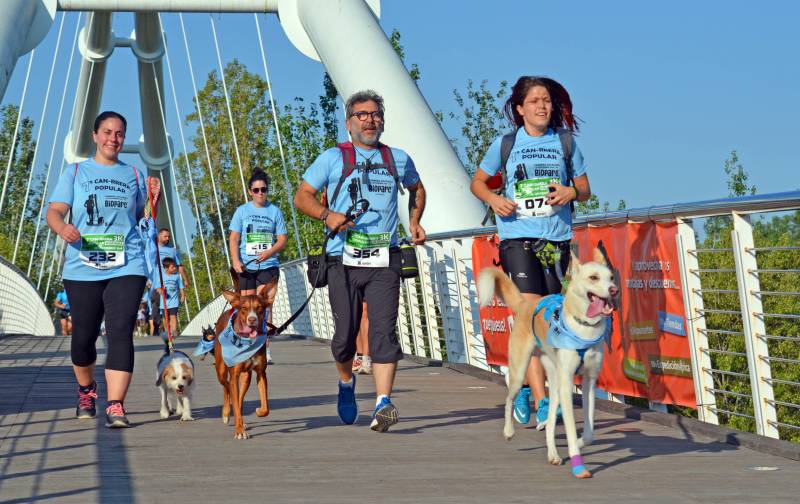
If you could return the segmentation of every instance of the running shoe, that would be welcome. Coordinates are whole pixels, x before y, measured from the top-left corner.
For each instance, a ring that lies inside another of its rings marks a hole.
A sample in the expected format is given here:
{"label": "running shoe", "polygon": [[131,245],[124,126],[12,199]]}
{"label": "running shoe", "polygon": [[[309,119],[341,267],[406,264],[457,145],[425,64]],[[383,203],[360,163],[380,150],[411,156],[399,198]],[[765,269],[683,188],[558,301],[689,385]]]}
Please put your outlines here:
{"label": "running shoe", "polygon": [[370,427],[373,431],[380,432],[386,432],[390,427],[398,422],[398,412],[396,408],[387,397],[384,397],[375,409]]}
{"label": "running shoe", "polygon": [[531,390],[529,386],[523,386],[518,393],[514,400],[513,415],[514,419],[519,423],[524,425],[529,423],[530,419],[530,400]]}
{"label": "running shoe", "polygon": [[76,410],[76,417],[79,419],[88,419],[95,418],[96,414],[97,385],[97,384],[94,381],[88,391],[82,391],[81,387],[78,388],[79,401]]}
{"label": "running shoe", "polygon": [[355,396],[356,377],[354,374],[352,378],[353,381],[351,386],[346,386],[340,381],[338,385],[339,389],[337,405],[337,410],[339,417],[343,423],[349,425],[355,423],[358,416],[358,407]]}
{"label": "running shoe", "polygon": [[[545,397],[539,401],[537,405],[536,416],[537,423],[536,428],[537,430],[541,430],[545,428],[547,422],[549,411],[549,397]],[[557,410],[557,414],[556,423],[558,420],[561,416],[561,408],[562,407],[558,406]]]}
{"label": "running shoe", "polygon": [[361,368],[360,366],[359,374],[369,375],[372,374],[371,358],[365,354],[362,359]]}
{"label": "running shoe", "polygon": [[361,372],[363,361],[363,356],[357,353],[352,362],[352,373],[354,374],[358,374]]}
{"label": "running shoe", "polygon": [[270,348],[267,348],[266,351],[266,359],[267,365],[272,365],[274,364],[274,360],[272,358]]}
{"label": "running shoe", "polygon": [[125,411],[121,402],[114,402],[106,408],[106,422],[105,426],[109,428],[125,428],[130,427],[130,423],[126,416]]}

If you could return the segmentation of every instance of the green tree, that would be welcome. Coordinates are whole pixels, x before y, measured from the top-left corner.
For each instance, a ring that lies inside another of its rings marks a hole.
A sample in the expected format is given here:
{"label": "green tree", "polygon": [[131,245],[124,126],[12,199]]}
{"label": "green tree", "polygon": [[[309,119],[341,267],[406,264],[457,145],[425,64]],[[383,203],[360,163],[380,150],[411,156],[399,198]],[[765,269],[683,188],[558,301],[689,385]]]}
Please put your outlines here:
{"label": "green tree", "polygon": [[739,161],[738,155],[736,150],[732,150],[729,157],[724,163],[724,170],[728,177],[727,184],[729,192],[728,196],[733,197],[756,194],[756,189],[755,185],[748,185],[749,175]]}
{"label": "green tree", "polygon": [[453,92],[458,111],[449,113],[449,117],[460,125],[460,129],[463,145],[458,142],[454,142],[457,151],[470,176],[474,175],[479,163],[491,144],[495,139],[512,130],[503,116],[503,103],[508,91],[508,85],[506,81],[501,81],[495,90],[490,89],[488,81],[484,80],[476,88],[472,80],[468,80],[466,89],[463,93],[455,88]]}

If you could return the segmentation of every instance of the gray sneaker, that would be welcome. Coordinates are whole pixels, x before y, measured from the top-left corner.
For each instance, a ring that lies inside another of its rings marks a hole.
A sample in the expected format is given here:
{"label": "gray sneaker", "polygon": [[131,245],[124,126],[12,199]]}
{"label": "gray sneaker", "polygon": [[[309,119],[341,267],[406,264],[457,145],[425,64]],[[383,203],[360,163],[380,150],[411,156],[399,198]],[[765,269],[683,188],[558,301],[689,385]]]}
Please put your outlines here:
{"label": "gray sneaker", "polygon": [[130,423],[127,417],[121,402],[115,402],[106,408],[106,422],[105,426],[109,428],[125,428],[130,427]]}

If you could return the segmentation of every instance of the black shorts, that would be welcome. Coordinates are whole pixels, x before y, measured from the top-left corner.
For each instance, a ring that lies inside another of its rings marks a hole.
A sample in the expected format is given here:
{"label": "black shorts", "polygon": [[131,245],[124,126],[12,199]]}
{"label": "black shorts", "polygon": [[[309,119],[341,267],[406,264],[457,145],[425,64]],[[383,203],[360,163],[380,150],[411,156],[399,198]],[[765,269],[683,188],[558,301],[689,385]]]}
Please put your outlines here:
{"label": "black shorts", "polygon": [[68,319],[71,315],[70,311],[62,309],[60,309],[59,312],[59,317],[62,319]]}
{"label": "black shorts", "polygon": [[278,267],[273,267],[252,272],[247,270],[238,274],[239,284],[240,290],[255,290],[259,286],[268,284],[279,279],[280,271]]}
{"label": "black shorts", "polygon": [[356,353],[356,337],[360,328],[363,301],[367,301],[369,308],[368,316],[369,320],[368,345],[370,356],[373,363],[395,363],[402,359],[403,355],[396,331],[398,315],[400,280],[400,265],[401,261],[399,249],[392,249],[390,253],[390,266],[382,268],[352,267],[342,265],[340,256],[328,256],[328,291],[330,304],[334,317],[335,330],[331,345],[333,356],[338,363],[350,361]]}
{"label": "black shorts", "polygon": [[[543,295],[561,293],[561,284],[554,270],[548,274],[536,254],[537,245],[542,246],[548,240],[526,239],[519,238],[502,240],[499,247],[499,253],[501,266],[521,292]],[[559,264],[562,274],[566,274],[570,258],[570,241],[550,242],[555,245],[560,253],[560,259]]]}
{"label": "black shorts", "polygon": [[[170,316],[177,316],[179,311],[179,307],[174,307],[176,308],[168,308],[167,310],[167,314]],[[163,313],[163,308],[161,311],[162,315]]]}

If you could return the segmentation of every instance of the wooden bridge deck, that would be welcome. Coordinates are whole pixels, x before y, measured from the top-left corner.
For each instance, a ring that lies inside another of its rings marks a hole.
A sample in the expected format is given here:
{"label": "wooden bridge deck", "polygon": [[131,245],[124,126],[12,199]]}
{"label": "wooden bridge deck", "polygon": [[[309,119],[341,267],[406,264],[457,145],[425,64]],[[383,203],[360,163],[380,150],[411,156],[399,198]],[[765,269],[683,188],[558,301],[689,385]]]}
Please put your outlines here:
{"label": "wooden bridge deck", "polygon": [[[544,432],[520,428],[511,443],[501,439],[503,387],[444,367],[432,367],[405,360],[399,369],[394,397],[402,421],[384,435],[367,428],[375,396],[371,380],[360,377],[357,394],[362,413],[354,427],[341,425],[335,412],[336,378],[328,347],[318,342],[300,339],[277,340],[272,347],[277,364],[268,368],[271,412],[267,418],[255,418],[256,390],[252,386],[245,406],[252,439],[236,441],[231,427],[220,423],[221,392],[208,361],[196,361],[197,383],[194,410],[196,421],[187,423],[159,419],[154,367],[163,346],[152,338],[137,340],[136,371],[126,406],[135,427],[125,430],[107,430],[100,419],[80,422],[74,418],[75,387],[70,365],[69,338],[12,336],[0,338],[0,502],[140,502],[388,502],[700,502],[797,502],[800,494],[800,463],[700,437],[674,429],[598,411],[596,443],[584,450],[584,459],[595,478],[584,482],[573,479],[567,466],[551,467],[545,460]],[[559,426],[559,446],[564,457],[567,445]],[[186,341],[177,346],[187,351],[195,343]],[[105,389],[99,372],[101,399]]]}

